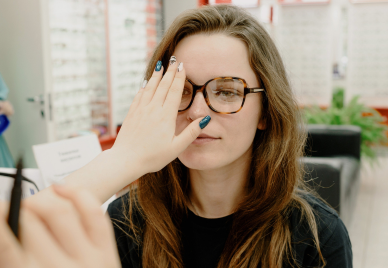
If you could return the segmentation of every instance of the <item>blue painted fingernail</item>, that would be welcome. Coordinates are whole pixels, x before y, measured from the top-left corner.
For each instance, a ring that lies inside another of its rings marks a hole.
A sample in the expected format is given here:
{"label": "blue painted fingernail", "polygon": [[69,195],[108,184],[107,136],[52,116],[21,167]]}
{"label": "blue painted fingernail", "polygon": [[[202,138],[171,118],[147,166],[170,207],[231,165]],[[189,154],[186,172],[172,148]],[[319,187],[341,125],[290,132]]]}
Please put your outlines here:
{"label": "blue painted fingernail", "polygon": [[156,70],[157,72],[161,70],[162,66],[162,62],[160,61],[158,61],[155,68],[155,72]]}
{"label": "blue painted fingernail", "polygon": [[207,116],[200,121],[199,125],[201,129],[205,128],[208,124],[210,122],[211,118],[208,114]]}

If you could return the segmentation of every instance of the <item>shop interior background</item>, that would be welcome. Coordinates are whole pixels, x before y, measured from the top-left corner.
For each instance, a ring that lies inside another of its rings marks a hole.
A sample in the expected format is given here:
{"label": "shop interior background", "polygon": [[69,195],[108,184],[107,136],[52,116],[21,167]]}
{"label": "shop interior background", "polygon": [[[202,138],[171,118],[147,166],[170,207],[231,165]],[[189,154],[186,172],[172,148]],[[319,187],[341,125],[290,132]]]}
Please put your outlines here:
{"label": "shop interior background", "polygon": [[[11,124],[4,136],[14,158],[23,153],[26,167],[37,168],[32,149],[33,145],[51,142],[92,133],[97,134],[103,150],[111,147],[133,99],[143,80],[146,65],[165,30],[180,12],[206,4],[230,3],[244,7],[262,24],[274,40],[283,58],[300,106],[316,105],[327,107],[331,105],[333,93],[336,88],[344,88],[345,104],[357,95],[362,103],[377,110],[386,119],[388,115],[388,1],[381,0],[231,0],[5,0],[0,0],[0,72],[10,90],[8,98],[16,113],[10,118]],[[387,246],[382,243],[388,239],[388,230],[384,228],[388,223],[388,187],[386,147],[378,148],[380,165],[372,168],[362,163],[362,179],[357,201],[355,216],[348,228],[352,238],[355,267],[388,267],[386,252]]]}

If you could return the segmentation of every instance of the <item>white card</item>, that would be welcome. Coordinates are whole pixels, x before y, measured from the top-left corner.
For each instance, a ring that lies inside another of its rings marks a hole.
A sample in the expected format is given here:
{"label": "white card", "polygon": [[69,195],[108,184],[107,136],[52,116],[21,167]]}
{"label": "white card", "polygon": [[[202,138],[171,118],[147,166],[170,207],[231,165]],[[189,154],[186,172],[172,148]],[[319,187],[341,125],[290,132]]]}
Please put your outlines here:
{"label": "white card", "polygon": [[84,166],[102,152],[100,144],[96,135],[93,134],[69,139],[68,139],[46,144],[36,145],[33,146],[34,155],[38,166],[41,172],[45,188],[49,186],[53,183],[57,182],[73,172]]}
{"label": "white card", "polygon": [[[28,169],[22,169],[22,175],[26,178],[31,180],[31,181],[35,182],[36,186],[32,183],[22,180],[22,199],[26,198],[35,194],[40,190],[44,188],[41,182],[41,178],[40,173],[38,169]],[[0,176],[0,200],[5,201],[10,201],[11,191],[14,185],[14,179],[10,177],[6,176]],[[13,174],[17,173],[15,168],[0,168],[1,173]]]}

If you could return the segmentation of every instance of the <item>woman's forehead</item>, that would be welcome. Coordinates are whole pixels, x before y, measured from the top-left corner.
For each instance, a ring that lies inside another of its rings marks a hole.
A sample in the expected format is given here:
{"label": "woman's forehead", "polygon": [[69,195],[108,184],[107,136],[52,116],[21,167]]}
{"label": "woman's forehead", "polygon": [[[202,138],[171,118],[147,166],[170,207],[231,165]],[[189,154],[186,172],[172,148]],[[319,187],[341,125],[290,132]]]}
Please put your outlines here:
{"label": "woman's forehead", "polygon": [[198,84],[202,84],[212,78],[224,76],[235,76],[243,78],[247,80],[252,80],[250,84],[254,83],[252,79],[256,80],[255,75],[249,64],[247,47],[244,42],[237,38],[221,34],[196,34],[185,38],[178,44],[174,52],[178,62],[183,62],[186,72],[187,78]]}

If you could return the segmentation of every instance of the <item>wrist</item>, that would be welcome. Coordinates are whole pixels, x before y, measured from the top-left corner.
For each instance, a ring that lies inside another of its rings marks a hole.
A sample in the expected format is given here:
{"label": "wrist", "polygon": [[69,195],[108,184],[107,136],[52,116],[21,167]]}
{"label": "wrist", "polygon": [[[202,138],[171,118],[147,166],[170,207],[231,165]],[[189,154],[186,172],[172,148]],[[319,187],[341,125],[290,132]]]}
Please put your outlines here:
{"label": "wrist", "polygon": [[125,182],[127,182],[126,185],[131,183],[148,172],[144,169],[144,165],[140,163],[140,161],[134,152],[124,151],[122,152],[118,150],[114,149],[109,149],[102,152],[99,156],[106,165],[109,170],[109,172],[114,173],[116,177]]}
{"label": "wrist", "polygon": [[65,178],[67,184],[86,189],[98,198],[102,203],[109,199],[113,195],[129,184],[136,180],[140,177],[145,174],[139,167],[143,166],[136,162],[136,158],[129,155],[131,154],[122,155],[113,150],[106,150],[100,154],[88,164]]}

